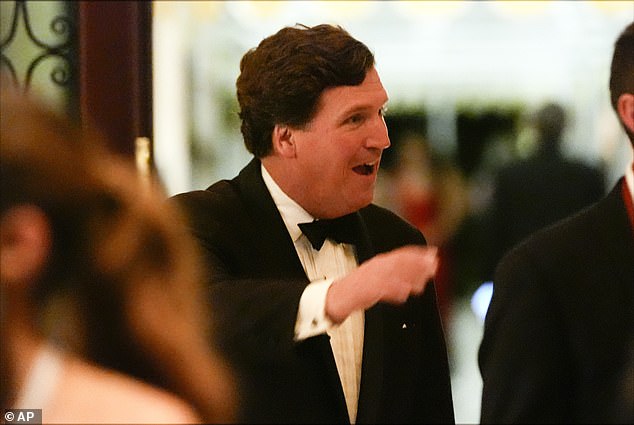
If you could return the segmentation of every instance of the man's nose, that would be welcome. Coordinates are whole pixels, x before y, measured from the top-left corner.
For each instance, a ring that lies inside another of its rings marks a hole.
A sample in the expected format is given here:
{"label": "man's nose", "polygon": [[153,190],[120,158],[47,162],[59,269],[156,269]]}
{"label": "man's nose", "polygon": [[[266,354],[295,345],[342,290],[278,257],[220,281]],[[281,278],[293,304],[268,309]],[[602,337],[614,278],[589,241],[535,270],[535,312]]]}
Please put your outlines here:
{"label": "man's nose", "polygon": [[391,143],[388,135],[388,131],[383,117],[380,117],[375,123],[372,128],[372,130],[367,139],[367,147],[376,148],[383,150],[389,147]]}

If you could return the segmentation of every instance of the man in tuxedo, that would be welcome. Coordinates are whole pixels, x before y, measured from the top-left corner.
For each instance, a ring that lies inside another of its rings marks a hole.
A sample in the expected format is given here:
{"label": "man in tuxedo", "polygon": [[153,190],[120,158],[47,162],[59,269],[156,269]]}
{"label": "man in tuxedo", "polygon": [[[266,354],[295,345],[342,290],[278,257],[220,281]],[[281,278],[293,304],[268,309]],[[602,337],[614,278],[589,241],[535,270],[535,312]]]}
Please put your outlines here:
{"label": "man in tuxedo", "polygon": [[605,194],[603,173],[601,169],[572,158],[567,157],[562,151],[561,146],[567,119],[565,110],[560,104],[550,102],[541,106],[536,112],[532,120],[536,133],[536,151],[526,159],[513,161],[500,169],[495,176],[493,200],[491,204],[487,236],[490,242],[487,247],[489,251],[486,260],[486,279],[490,280],[498,262],[509,249],[532,233],[582,209],[602,198]]}
{"label": "man in tuxedo", "polygon": [[[208,260],[210,299],[215,311],[216,335],[239,375],[241,394],[241,421],[252,423],[454,423],[447,352],[432,280],[437,267],[436,248],[427,246],[423,234],[394,214],[371,203],[382,151],[390,145],[383,116],[388,98],[375,67],[372,51],[342,28],[330,25],[306,26],[298,25],[281,29],[242,56],[236,92],[240,106],[241,129],[246,147],[255,156],[234,179],[217,182],[206,189],[177,195],[173,198],[183,207]],[[334,232],[319,236],[319,231],[328,228]]]}
{"label": "man in tuxedo", "polygon": [[[630,164],[625,173],[610,193],[597,203],[534,234],[513,249],[501,260],[494,277],[494,290],[491,304],[486,317],[484,333],[479,352],[479,365],[483,380],[481,423],[634,423],[632,393],[633,371],[631,364],[634,333],[634,209],[632,202],[634,187],[634,164]],[[621,33],[615,44],[611,67],[610,88],[612,104],[630,141],[634,146],[634,22]]]}

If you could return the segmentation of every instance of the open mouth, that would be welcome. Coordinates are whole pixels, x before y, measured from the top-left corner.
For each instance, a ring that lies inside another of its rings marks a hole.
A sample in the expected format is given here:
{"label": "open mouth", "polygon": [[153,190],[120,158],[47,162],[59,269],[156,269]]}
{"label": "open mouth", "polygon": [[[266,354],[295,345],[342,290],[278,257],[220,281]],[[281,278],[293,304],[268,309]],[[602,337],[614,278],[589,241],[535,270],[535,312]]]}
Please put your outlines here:
{"label": "open mouth", "polygon": [[365,176],[373,174],[373,173],[375,169],[375,164],[363,164],[353,168],[353,171],[361,175],[365,175]]}

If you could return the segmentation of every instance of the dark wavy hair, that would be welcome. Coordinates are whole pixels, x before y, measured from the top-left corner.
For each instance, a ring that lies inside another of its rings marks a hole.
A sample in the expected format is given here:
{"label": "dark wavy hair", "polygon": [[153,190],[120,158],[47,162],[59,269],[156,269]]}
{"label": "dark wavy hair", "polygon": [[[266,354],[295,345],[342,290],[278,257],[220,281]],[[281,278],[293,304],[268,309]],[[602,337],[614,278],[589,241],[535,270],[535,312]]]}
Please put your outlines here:
{"label": "dark wavy hair", "polygon": [[[634,94],[634,22],[632,22],[622,31],[615,43],[613,56],[611,65],[610,80],[609,85],[612,105],[616,112],[617,109],[617,103],[620,96],[625,93]],[[634,135],[626,128],[629,137],[634,143]]]}
{"label": "dark wavy hair", "polygon": [[255,156],[260,158],[269,154],[272,150],[271,133],[277,123],[301,128],[313,119],[321,93],[328,87],[359,85],[374,64],[374,56],[367,46],[354,38],[345,30],[339,26],[323,24],[312,27],[298,24],[292,27],[286,27],[261,41],[259,45],[246,53],[240,61],[240,74],[237,80],[237,96],[240,107],[241,129],[246,147]]}

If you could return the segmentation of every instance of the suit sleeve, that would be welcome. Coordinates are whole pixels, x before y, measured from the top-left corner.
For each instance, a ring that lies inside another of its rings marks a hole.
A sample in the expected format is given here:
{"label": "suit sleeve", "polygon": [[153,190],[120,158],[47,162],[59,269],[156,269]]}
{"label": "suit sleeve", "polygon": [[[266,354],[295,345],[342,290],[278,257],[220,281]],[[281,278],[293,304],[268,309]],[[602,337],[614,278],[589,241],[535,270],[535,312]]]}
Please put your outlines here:
{"label": "suit sleeve", "polygon": [[570,406],[565,405],[567,398],[563,396],[574,389],[572,375],[567,369],[567,349],[561,307],[557,305],[557,299],[549,290],[550,284],[542,275],[539,265],[531,261],[530,254],[527,250],[514,250],[500,264],[494,278],[494,291],[490,307],[486,316],[484,333],[479,352],[479,365],[483,381],[481,413],[481,423],[535,423],[546,422],[555,423],[563,421]]}
{"label": "suit sleeve", "polygon": [[244,242],[253,236],[245,235],[245,219],[240,216],[240,209],[222,208],[222,204],[212,202],[211,193],[200,191],[177,196],[173,199],[183,210],[193,234],[199,243],[205,262],[208,285],[208,295],[214,317],[213,323],[221,324],[213,329],[216,334],[216,339],[221,348],[236,356],[240,353],[255,353],[248,361],[266,362],[273,361],[294,348],[294,330],[300,298],[307,283],[305,276],[291,277],[262,273],[255,277],[255,270],[264,268],[263,264],[271,261],[267,256],[275,254],[258,252],[255,244]]}

